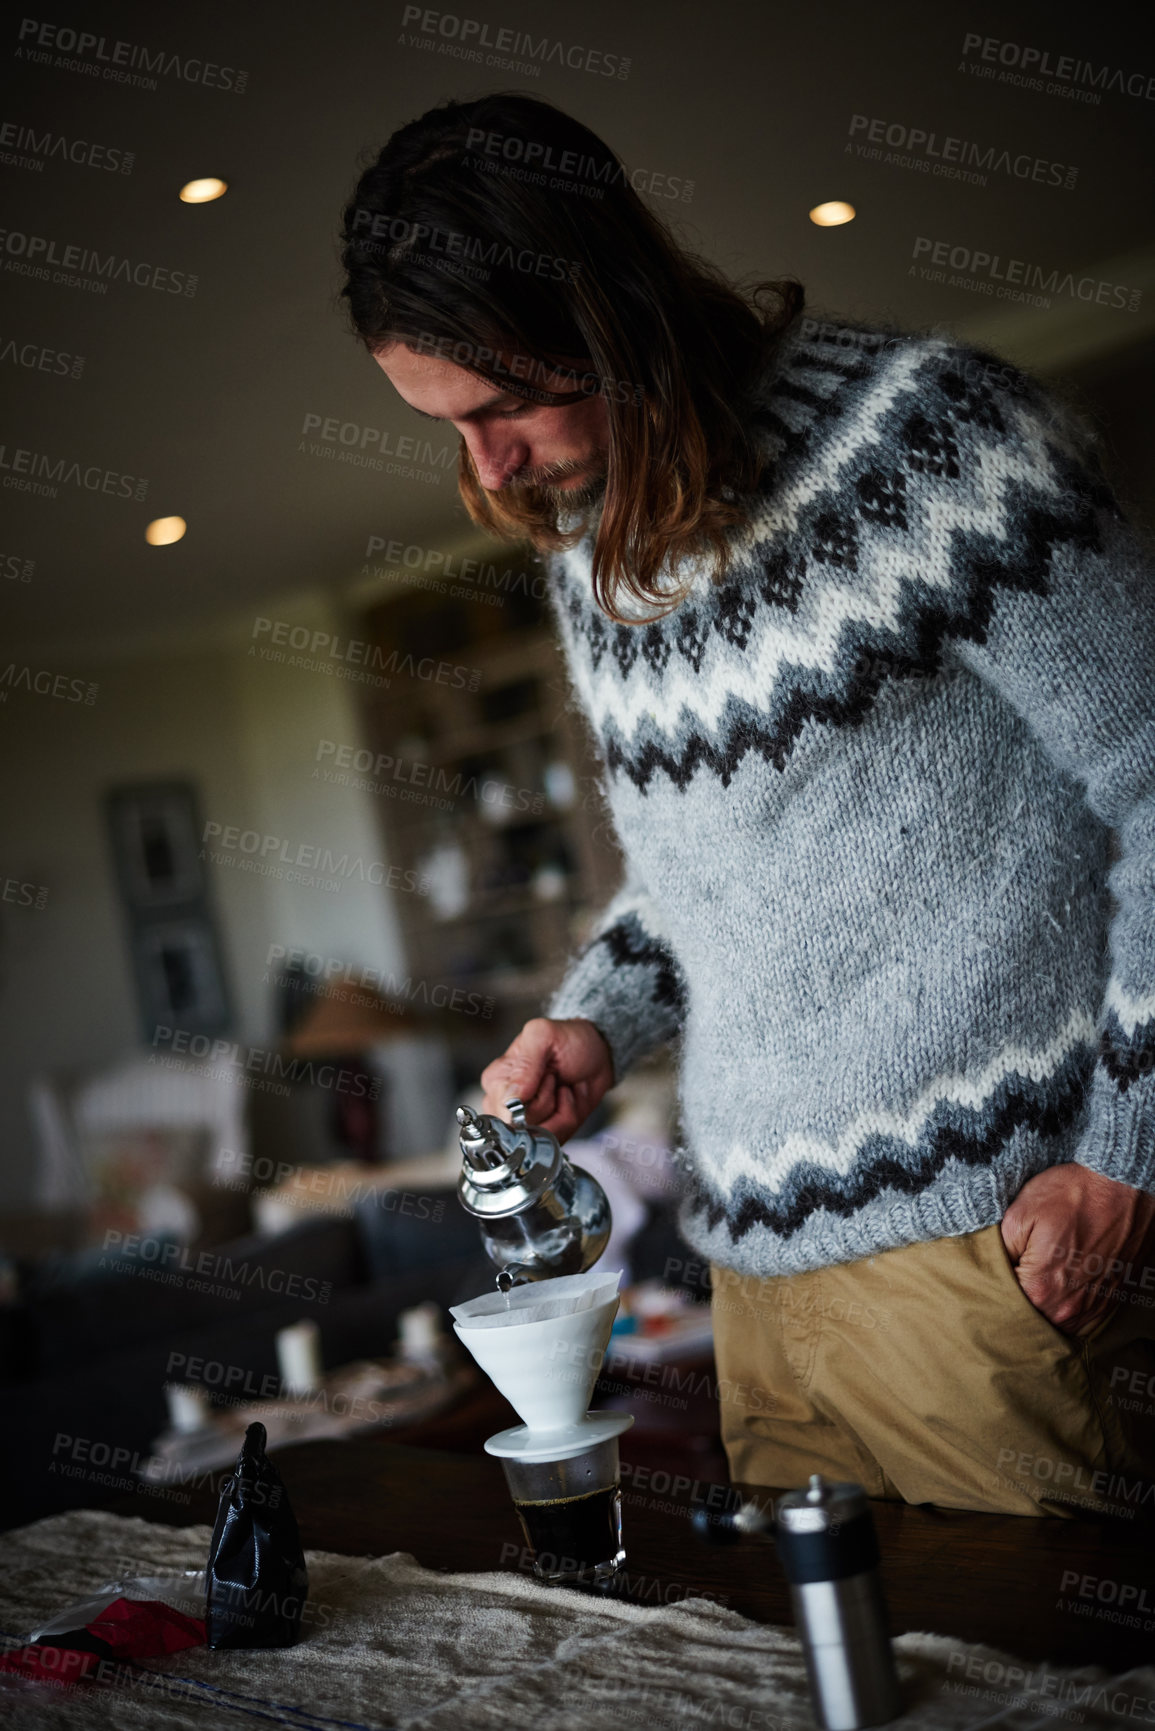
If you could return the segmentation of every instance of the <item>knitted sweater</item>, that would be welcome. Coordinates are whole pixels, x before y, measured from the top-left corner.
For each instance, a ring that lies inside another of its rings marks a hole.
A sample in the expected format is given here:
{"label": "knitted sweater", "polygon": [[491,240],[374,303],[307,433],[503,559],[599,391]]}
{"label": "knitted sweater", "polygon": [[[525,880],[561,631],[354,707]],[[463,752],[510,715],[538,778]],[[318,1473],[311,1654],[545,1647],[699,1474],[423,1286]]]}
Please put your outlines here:
{"label": "knitted sweater", "polygon": [[719,584],[704,560],[680,566],[693,590],[663,621],[616,625],[591,598],[591,538],[549,559],[550,595],[574,690],[604,754],[607,803],[628,864],[624,879],[544,1013],[590,1018],[608,1038],[616,1077],[665,1040],[677,1039],[683,1234],[702,1256],[753,1276],[800,1271],[993,1224],[1032,1174],[1067,1160],[1155,1192],[1155,577],[1100,472],[1093,434],[1025,373],[963,343],[849,327],[812,339],[797,319],[752,396],[751,417],[772,458],[770,474]]}

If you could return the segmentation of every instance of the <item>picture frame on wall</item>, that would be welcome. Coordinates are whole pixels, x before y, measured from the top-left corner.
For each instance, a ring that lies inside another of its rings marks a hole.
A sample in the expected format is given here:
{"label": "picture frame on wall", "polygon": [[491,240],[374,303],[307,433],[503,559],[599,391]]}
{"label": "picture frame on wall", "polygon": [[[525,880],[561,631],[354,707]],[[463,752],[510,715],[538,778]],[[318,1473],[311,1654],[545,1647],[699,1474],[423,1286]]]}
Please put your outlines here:
{"label": "picture frame on wall", "polygon": [[201,830],[196,787],[190,781],[166,781],[113,788],[106,797],[106,812],[120,898],[127,925],[131,963],[145,1038],[151,1044],[158,1025],[212,1036],[230,1031],[232,1012],[222,950],[198,843]]}

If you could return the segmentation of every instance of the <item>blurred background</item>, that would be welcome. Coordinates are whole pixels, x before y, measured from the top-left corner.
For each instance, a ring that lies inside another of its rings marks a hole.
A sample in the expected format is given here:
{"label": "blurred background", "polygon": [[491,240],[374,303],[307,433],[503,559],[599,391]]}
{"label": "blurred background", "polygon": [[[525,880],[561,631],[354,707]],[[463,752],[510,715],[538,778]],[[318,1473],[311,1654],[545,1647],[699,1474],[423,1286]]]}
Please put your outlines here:
{"label": "blurred background", "polygon": [[[274,7],[95,5],[80,24],[16,18],[4,26],[0,535],[0,815],[0,1376],[20,1421],[8,1428],[22,1518],[123,1489],[74,1459],[77,1436],[141,1461],[184,1461],[248,1401],[313,1388],[342,1366],[388,1363],[393,1433],[462,1443],[469,1424],[427,1426],[468,1398],[442,1337],[443,1307],[489,1284],[474,1224],[457,1207],[454,1105],[479,1098],[478,1073],[542,1006],[621,874],[595,759],[551,632],[544,573],[532,553],[479,540],[456,495],[456,435],[409,412],[344,326],[335,232],[359,170],[397,127],[444,98],[523,88],[571,110],[620,153],[639,192],[684,241],[737,278],[796,275],[814,315],[883,320],[980,341],[1059,387],[1097,422],[1124,509],[1149,524],[1155,485],[1148,407],[1155,389],[1151,126],[1155,56],[1137,15],[1059,4],[787,8],[593,0],[576,14],[519,0],[464,13],[350,0],[335,13],[289,1]],[[615,1249],[637,1293],[621,1362],[706,1363],[702,1276],[675,1235],[676,1055],[660,1052],[614,1090],[572,1145],[610,1188],[619,1224]],[[713,1411],[649,1400],[646,1421],[708,1451]],[[286,1439],[340,1417],[321,1397]],[[180,191],[209,176],[228,190],[197,202]],[[838,200],[854,218],[823,226],[811,213]]]}

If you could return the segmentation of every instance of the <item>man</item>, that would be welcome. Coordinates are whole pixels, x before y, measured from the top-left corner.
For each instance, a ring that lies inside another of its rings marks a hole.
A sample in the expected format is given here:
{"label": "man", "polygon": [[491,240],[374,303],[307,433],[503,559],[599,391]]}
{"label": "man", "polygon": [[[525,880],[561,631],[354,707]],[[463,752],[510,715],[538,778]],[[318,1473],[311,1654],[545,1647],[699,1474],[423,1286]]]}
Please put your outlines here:
{"label": "man", "polygon": [[1155,584],[1078,418],[1018,369],[958,342],[805,319],[797,284],[766,285],[746,296],[679,246],[633,193],[619,162],[591,132],[544,102],[503,95],[436,109],[398,132],[363,176],[345,213],[346,291],[355,330],[406,403],[461,433],[461,495],[476,522],[548,553],[552,603],[576,692],[602,747],[627,877],[548,1006],[482,1074],[488,1111],[519,1095],[531,1120],[566,1138],[640,1055],[677,1039],[686,1238],[711,1269],[724,1439],[735,1479],[795,1485],[815,1470],[858,1479],[875,1495],[1036,1514],[1155,1507],[1143,1402],[1123,1397],[1154,1370],[1155,1267],[1144,1260],[1155,1204]]}

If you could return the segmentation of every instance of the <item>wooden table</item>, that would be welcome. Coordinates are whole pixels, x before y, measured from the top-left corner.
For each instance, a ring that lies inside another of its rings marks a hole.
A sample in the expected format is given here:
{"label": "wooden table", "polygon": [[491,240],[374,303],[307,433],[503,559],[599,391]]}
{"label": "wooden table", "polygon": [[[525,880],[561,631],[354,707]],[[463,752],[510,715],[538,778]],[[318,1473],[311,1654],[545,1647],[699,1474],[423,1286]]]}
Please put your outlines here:
{"label": "wooden table", "polygon": [[[893,1633],[925,1630],[1000,1647],[1026,1660],[1070,1665],[1094,1661],[1117,1671],[1148,1660],[1155,1651],[1155,1533],[1125,1522],[983,1515],[873,1502]],[[499,1463],[480,1451],[480,1436],[516,1420],[508,1407],[488,1395],[429,1432],[449,1448],[416,1447],[378,1434],[287,1448],[274,1456],[294,1507],[305,1547],[363,1556],[406,1550],[431,1569],[478,1571],[524,1567],[520,1533]],[[679,1459],[667,1473],[646,1449],[632,1455],[629,1433],[622,1443],[626,1596],[647,1604],[672,1603],[693,1593],[708,1594],[754,1620],[787,1624],[792,1621],[786,1585],[771,1542],[753,1537],[725,1547],[705,1544],[691,1530],[691,1512],[723,1498],[713,1457],[706,1455],[700,1479]],[[189,1502],[179,1506],[146,1493],[116,1500],[113,1510],[175,1525],[213,1521],[217,1491],[208,1486],[189,1490]]]}

